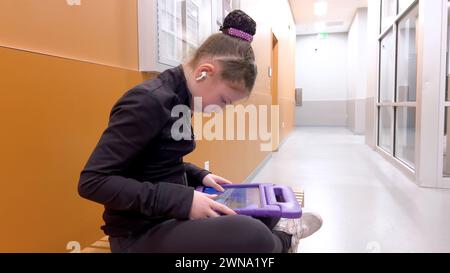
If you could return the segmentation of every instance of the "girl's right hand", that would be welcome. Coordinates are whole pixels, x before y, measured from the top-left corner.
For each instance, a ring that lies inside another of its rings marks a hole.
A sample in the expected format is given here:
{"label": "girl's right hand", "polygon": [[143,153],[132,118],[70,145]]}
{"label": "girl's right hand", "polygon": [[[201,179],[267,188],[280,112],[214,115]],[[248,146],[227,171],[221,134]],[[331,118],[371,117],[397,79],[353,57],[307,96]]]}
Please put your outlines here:
{"label": "girl's right hand", "polygon": [[226,215],[236,215],[236,212],[224,205],[213,200],[218,196],[216,195],[211,195],[196,191],[194,191],[194,194],[191,209],[189,215],[189,219],[192,220],[211,218],[220,216],[219,213]]}

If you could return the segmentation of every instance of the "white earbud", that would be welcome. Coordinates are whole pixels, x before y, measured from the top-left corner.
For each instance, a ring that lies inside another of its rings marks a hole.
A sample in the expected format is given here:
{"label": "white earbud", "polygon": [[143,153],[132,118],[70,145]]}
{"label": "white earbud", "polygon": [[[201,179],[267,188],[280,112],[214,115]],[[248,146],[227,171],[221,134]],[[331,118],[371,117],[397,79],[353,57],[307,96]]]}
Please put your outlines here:
{"label": "white earbud", "polygon": [[195,79],[198,81],[200,81],[208,77],[208,73],[204,71],[200,74],[202,75],[198,77]]}

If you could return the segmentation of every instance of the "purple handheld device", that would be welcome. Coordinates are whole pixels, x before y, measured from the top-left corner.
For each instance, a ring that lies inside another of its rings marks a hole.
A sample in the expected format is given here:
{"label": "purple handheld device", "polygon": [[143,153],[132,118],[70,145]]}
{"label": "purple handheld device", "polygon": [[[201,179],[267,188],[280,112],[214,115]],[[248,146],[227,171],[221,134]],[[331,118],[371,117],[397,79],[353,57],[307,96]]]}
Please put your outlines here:
{"label": "purple handheld device", "polygon": [[294,193],[290,187],[280,185],[268,184],[242,184],[238,185],[222,185],[226,192],[219,192],[212,188],[204,187],[197,188],[197,191],[203,192],[209,194],[216,194],[219,196],[215,200],[226,205],[232,209],[238,214],[246,215],[256,217],[277,217],[294,219],[302,217],[302,211],[301,207],[297,201]]}

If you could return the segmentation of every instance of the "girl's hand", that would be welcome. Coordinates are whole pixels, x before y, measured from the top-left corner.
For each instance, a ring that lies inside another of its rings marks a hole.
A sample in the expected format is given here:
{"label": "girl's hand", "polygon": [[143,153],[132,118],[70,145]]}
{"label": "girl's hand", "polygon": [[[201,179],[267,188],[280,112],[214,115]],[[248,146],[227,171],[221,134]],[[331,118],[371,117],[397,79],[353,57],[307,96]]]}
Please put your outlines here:
{"label": "girl's hand", "polygon": [[213,174],[209,174],[203,178],[203,185],[207,187],[211,187],[218,191],[223,192],[225,191],[221,185],[233,184],[230,181],[222,177]]}
{"label": "girl's hand", "polygon": [[208,218],[219,217],[219,213],[226,215],[235,215],[236,213],[231,209],[224,205],[213,200],[218,195],[211,195],[203,193],[198,191],[194,191],[194,194],[191,209],[189,215],[189,220],[195,220]]}

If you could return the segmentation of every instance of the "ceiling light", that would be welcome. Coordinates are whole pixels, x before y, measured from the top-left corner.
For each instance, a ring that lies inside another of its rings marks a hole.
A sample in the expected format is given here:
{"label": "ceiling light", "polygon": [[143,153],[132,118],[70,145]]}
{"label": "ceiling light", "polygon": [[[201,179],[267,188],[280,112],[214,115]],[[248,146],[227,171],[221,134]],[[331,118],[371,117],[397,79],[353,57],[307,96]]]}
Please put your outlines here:
{"label": "ceiling light", "polygon": [[323,16],[327,14],[328,7],[328,3],[325,1],[317,1],[319,2],[315,2],[314,7],[315,15],[319,16]]}

